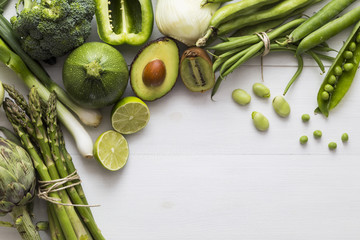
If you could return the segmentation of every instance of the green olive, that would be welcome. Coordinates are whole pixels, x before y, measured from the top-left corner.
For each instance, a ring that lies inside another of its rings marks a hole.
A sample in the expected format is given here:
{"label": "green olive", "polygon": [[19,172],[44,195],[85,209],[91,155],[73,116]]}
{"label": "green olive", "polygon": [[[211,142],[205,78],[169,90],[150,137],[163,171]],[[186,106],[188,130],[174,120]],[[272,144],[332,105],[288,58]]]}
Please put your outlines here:
{"label": "green olive", "polygon": [[323,137],[322,136],[322,132],[320,130],[316,130],[313,132],[313,136],[318,139],[319,138]]}
{"label": "green olive", "polygon": [[262,114],[258,112],[254,111],[253,113],[252,111],[252,116],[253,122],[256,128],[260,131],[264,131],[268,130],[269,126],[269,122],[267,118]]}
{"label": "green olive", "polygon": [[272,104],[275,111],[278,115],[282,117],[286,117],[290,115],[291,110],[290,106],[283,96],[279,95],[274,98]]}
{"label": "green olive", "polygon": [[334,87],[332,85],[328,84],[327,83],[324,87],[324,90],[329,93],[333,92],[334,91]]}
{"label": "green olive", "polygon": [[351,42],[349,46],[349,50],[353,52],[356,50],[356,43],[355,42]]}
{"label": "green olive", "polygon": [[343,56],[344,56],[345,59],[349,59],[353,58],[353,52],[349,51],[345,51]]}
{"label": "green olive", "polygon": [[235,89],[232,93],[232,97],[235,102],[243,106],[249,104],[251,101],[251,97],[245,90],[241,89]]}
{"label": "green olive", "polygon": [[301,116],[303,122],[308,122],[310,119],[310,115],[308,114],[303,114],[302,117]]}
{"label": "green olive", "polygon": [[336,66],[334,69],[334,73],[337,77],[338,76],[342,75],[343,71],[341,67],[340,66]]}
{"label": "green olive", "polygon": [[344,70],[346,71],[350,71],[354,68],[354,64],[350,63],[346,63],[345,65],[344,63]]}
{"label": "green olive", "polygon": [[327,91],[323,91],[321,94],[321,99],[325,101],[329,100],[330,96],[328,92]]}
{"label": "green olive", "polygon": [[328,148],[331,150],[335,150],[337,148],[337,144],[335,142],[331,142],[328,144]]}
{"label": "green olive", "polygon": [[270,96],[270,92],[269,88],[264,85],[261,83],[257,83],[253,84],[253,91],[255,94],[256,95],[263,98],[269,98]]}
{"label": "green olive", "polygon": [[342,142],[347,142],[349,139],[349,137],[347,133],[343,133],[341,137]]}
{"label": "green olive", "polygon": [[328,80],[328,82],[330,85],[334,85],[336,83],[337,79],[335,75],[331,75]]}
{"label": "green olive", "polygon": [[302,145],[307,143],[308,141],[308,137],[304,135],[305,136],[301,136],[299,140]]}

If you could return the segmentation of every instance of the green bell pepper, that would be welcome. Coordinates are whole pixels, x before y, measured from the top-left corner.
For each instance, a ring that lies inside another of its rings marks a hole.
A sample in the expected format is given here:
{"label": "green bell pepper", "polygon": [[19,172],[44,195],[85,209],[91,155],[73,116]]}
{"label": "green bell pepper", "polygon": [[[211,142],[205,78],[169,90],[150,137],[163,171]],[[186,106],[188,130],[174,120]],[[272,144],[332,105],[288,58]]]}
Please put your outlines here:
{"label": "green bell pepper", "polygon": [[153,28],[154,15],[151,0],[95,0],[96,8],[96,14],[97,28],[100,39],[109,44],[114,45],[128,44],[131,45],[142,45],[150,38]]}

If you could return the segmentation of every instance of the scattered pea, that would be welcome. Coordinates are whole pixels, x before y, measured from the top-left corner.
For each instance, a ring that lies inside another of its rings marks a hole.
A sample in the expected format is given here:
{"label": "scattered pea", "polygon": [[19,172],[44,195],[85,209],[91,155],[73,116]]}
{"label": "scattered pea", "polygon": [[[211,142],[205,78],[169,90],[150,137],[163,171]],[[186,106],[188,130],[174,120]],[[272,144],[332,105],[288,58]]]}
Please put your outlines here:
{"label": "scattered pea", "polygon": [[253,84],[253,91],[255,94],[256,95],[263,98],[269,98],[270,96],[270,92],[269,88],[264,85],[261,83],[257,83]]}
{"label": "scattered pea", "polygon": [[334,91],[334,87],[332,85],[328,84],[326,84],[324,88],[325,91],[329,93],[333,92]]}
{"label": "scattered pea", "polygon": [[346,71],[350,71],[354,68],[354,64],[350,63],[346,63],[345,65],[344,63],[344,70]]}
{"label": "scattered pea", "polygon": [[343,56],[344,56],[345,59],[349,59],[353,58],[353,53],[350,51],[345,51]]}
{"label": "scattered pea", "polygon": [[335,142],[331,142],[328,144],[328,148],[331,150],[335,150],[337,148],[337,144]]}
{"label": "scattered pea", "polygon": [[310,119],[310,115],[308,114],[303,114],[302,117],[301,116],[303,122],[308,122]]}
{"label": "scattered pea", "polygon": [[279,95],[274,98],[272,104],[275,111],[278,115],[282,117],[286,117],[290,115],[291,110],[290,106],[283,96]]}
{"label": "scattered pea", "polygon": [[342,75],[343,71],[341,67],[340,66],[336,66],[334,69],[334,73],[337,77],[338,76]]}
{"label": "scattered pea", "polygon": [[322,100],[326,101],[329,100],[330,96],[328,92],[327,91],[323,91],[321,95]]}
{"label": "scattered pea", "polygon": [[356,43],[355,42],[351,42],[349,46],[349,50],[353,52],[356,50]]}
{"label": "scattered pea", "polygon": [[334,85],[336,83],[337,79],[335,75],[331,75],[328,80],[328,83],[332,85]]}
{"label": "scattered pea", "polygon": [[313,136],[318,139],[319,138],[323,137],[322,136],[322,132],[320,130],[316,130],[313,132]]}
{"label": "scattered pea", "polygon": [[308,141],[308,137],[304,135],[305,136],[301,136],[299,140],[301,142],[299,143],[303,145],[306,144]]}
{"label": "scattered pea", "polygon": [[232,93],[232,97],[235,102],[243,106],[249,104],[251,101],[251,97],[245,90],[241,89],[235,89]]}
{"label": "scattered pea", "polygon": [[258,112],[254,111],[253,113],[252,111],[252,116],[253,122],[256,128],[260,131],[264,131],[268,130],[269,126],[269,122],[267,118],[262,114]]}
{"label": "scattered pea", "polygon": [[347,142],[349,138],[349,137],[347,133],[343,133],[341,137],[342,142]]}

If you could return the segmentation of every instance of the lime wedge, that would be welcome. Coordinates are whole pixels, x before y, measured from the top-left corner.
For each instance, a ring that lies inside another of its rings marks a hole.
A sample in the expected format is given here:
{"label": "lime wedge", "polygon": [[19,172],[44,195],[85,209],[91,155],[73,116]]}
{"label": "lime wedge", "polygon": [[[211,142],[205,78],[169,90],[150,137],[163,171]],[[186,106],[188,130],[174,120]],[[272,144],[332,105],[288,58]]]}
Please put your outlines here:
{"label": "lime wedge", "polygon": [[142,129],[146,126],[150,118],[150,112],[147,106],[143,101],[136,97],[130,96],[131,97],[126,97],[119,101],[114,107],[112,111],[111,118],[112,127],[118,132],[124,134],[131,134],[137,132]]}
{"label": "lime wedge", "polygon": [[94,156],[99,162],[103,167],[109,170],[114,171],[121,169],[126,163],[129,155],[129,151],[128,144],[125,138],[119,133],[113,130],[109,130],[101,134],[97,139],[94,145]]}

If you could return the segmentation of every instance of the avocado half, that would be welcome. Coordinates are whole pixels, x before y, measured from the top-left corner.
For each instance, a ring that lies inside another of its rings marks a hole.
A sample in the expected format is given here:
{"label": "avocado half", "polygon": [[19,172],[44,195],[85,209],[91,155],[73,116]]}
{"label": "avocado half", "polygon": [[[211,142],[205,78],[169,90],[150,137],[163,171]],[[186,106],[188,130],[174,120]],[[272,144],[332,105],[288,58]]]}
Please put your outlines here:
{"label": "avocado half", "polygon": [[133,90],[136,95],[143,100],[148,101],[153,101],[162,97],[168,93],[174,86],[178,77],[180,58],[178,45],[173,39],[166,37],[161,37],[145,45],[139,52],[132,62],[130,70],[130,83]]}

